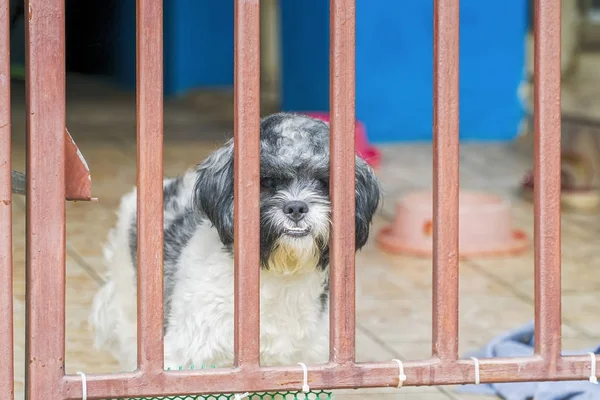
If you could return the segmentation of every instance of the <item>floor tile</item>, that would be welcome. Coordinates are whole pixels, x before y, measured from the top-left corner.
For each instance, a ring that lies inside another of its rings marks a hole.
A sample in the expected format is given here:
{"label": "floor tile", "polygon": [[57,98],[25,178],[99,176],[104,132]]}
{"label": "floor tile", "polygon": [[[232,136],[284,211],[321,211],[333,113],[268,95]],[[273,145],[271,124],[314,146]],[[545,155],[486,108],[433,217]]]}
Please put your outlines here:
{"label": "floor tile", "polygon": [[102,250],[107,238],[108,231],[113,227],[117,220],[117,216],[115,212],[104,207],[100,204],[96,202],[78,202],[67,204],[66,240],[70,247],[82,256],[95,256],[102,254]]}
{"label": "floor tile", "polygon": [[488,395],[472,394],[467,394],[459,392],[459,391],[455,390],[451,391],[453,399],[454,400],[498,400],[501,399],[497,396]]}
{"label": "floor tile", "polygon": [[373,338],[373,336],[363,330],[359,327],[356,332],[356,358],[357,362],[388,362],[393,359],[395,355],[392,350],[385,347],[379,342]]}
{"label": "floor tile", "polygon": [[600,315],[600,292],[594,293],[572,294],[563,296],[562,303],[563,304],[562,311],[572,324],[588,333],[592,338],[596,338],[600,345],[600,322],[597,317]]}
{"label": "floor tile", "polygon": [[[92,297],[98,287],[98,283],[92,280],[86,272],[71,258],[67,256],[66,309],[66,352],[65,363],[66,373],[74,373],[81,370],[87,373],[102,372],[117,372],[116,365],[111,357],[102,352],[95,351],[92,342],[92,338],[87,326],[87,319]],[[24,268],[20,269],[15,269],[14,299],[15,357],[15,373],[18,390],[22,390],[22,386],[24,382],[25,356],[25,288]],[[20,258],[15,261],[15,267],[23,260]]]}

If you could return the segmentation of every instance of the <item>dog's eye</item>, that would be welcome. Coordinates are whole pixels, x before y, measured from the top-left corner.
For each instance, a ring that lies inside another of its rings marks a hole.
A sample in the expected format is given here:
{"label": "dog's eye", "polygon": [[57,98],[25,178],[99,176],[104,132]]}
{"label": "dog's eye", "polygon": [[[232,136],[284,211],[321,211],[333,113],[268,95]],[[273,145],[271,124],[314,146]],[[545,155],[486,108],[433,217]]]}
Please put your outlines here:
{"label": "dog's eye", "polygon": [[329,180],[327,179],[321,179],[318,181],[320,186],[324,189],[328,189],[329,187]]}
{"label": "dog's eye", "polygon": [[276,183],[275,179],[267,177],[261,179],[260,184],[262,189],[271,189],[275,187]]}

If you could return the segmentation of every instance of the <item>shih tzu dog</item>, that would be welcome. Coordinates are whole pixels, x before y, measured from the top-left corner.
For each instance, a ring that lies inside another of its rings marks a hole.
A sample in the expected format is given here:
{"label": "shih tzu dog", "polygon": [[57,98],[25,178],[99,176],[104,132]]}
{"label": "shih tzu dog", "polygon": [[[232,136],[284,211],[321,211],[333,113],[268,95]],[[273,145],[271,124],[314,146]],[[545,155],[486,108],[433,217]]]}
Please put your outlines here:
{"label": "shih tzu dog", "polygon": [[[328,294],[330,213],[329,182],[329,126],[324,122],[299,114],[279,113],[262,119],[260,127],[260,169],[261,173],[260,216],[260,287],[260,353],[262,365],[290,365],[298,362],[323,363],[327,361],[329,344]],[[234,344],[233,187],[233,142],[229,141],[195,169],[178,178],[164,180],[164,301],[165,367],[175,369],[201,365],[227,367],[232,365]],[[136,217],[136,190],[122,198],[116,228],[111,229],[104,252],[110,275],[108,280],[95,296],[90,317],[90,325],[95,332],[95,346],[109,350],[126,370],[136,369],[136,260],[137,240]],[[364,246],[368,238],[371,221],[380,199],[380,186],[372,170],[365,161],[356,156],[356,251]]]}

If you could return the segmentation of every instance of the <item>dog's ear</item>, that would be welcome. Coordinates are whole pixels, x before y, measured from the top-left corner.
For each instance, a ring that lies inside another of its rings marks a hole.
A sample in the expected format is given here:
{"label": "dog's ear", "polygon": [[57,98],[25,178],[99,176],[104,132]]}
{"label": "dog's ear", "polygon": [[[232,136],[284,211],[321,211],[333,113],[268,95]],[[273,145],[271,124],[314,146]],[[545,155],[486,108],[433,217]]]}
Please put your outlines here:
{"label": "dog's ear", "polygon": [[356,155],[355,177],[356,175],[355,188],[356,201],[355,206],[356,215],[355,222],[355,232],[356,236],[355,241],[356,250],[361,249],[366,243],[369,236],[371,222],[380,201],[381,193],[380,184],[371,167],[361,158]]}
{"label": "dog's ear", "polygon": [[234,188],[233,187],[233,142],[231,139],[225,146],[211,154],[205,161],[198,166],[197,171],[197,177],[194,189],[194,203],[198,211],[204,214],[210,221],[217,230],[223,244],[228,245],[233,243],[234,232],[233,197]]}

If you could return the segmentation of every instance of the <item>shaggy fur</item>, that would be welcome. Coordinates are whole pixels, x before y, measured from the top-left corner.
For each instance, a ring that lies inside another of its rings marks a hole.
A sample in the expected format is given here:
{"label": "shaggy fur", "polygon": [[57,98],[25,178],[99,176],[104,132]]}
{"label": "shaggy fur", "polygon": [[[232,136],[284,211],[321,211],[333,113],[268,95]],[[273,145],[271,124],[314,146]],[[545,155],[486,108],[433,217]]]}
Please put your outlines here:
{"label": "shaggy fur", "polygon": [[[261,120],[260,267],[260,350],[262,365],[290,365],[298,362],[323,363],[328,359],[328,295],[330,210],[329,187],[329,126],[324,122],[302,115],[279,113]],[[196,168],[177,178],[164,180],[164,291],[165,367],[174,368],[205,364],[222,368],[233,364],[234,295],[233,230],[233,142],[229,141]],[[90,317],[97,347],[109,350],[119,361],[124,370],[136,369],[136,261],[137,239],[136,216],[136,190],[122,198],[116,227],[109,233],[105,254],[110,273],[109,279],[96,295]],[[370,167],[357,156],[356,164],[356,250],[360,249],[367,241],[372,218],[380,199],[379,183]]]}

